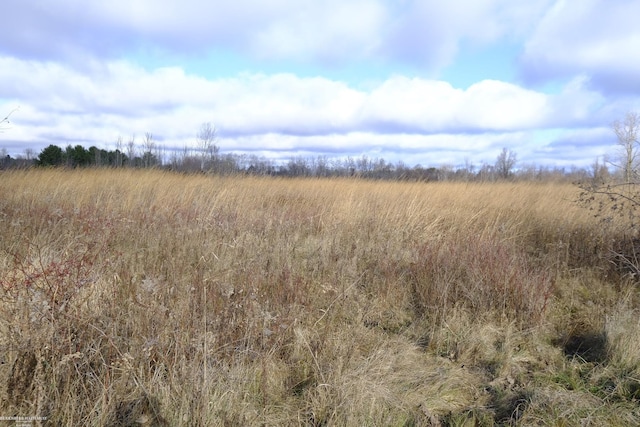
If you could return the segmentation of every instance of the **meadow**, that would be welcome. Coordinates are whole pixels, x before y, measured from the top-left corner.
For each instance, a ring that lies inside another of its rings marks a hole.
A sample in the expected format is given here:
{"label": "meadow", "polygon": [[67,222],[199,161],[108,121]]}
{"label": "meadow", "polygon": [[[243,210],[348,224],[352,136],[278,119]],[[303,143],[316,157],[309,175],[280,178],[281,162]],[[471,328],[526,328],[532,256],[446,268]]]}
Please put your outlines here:
{"label": "meadow", "polygon": [[547,425],[567,426],[640,425],[640,302],[637,282],[609,256],[621,244],[626,228],[601,223],[577,201],[580,191],[574,184],[554,182],[420,183],[333,179],[288,179],[264,177],[191,175],[152,170],[114,169],[29,169],[0,173],[0,416],[45,416],[42,425],[80,426],[276,426],[448,426]]}

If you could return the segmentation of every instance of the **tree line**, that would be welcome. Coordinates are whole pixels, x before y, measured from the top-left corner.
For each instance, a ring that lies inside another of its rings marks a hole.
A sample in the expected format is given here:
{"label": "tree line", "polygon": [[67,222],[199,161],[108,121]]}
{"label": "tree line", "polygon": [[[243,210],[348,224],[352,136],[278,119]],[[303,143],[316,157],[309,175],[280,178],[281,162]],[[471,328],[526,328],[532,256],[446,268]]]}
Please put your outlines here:
{"label": "tree line", "polygon": [[603,163],[596,163],[589,168],[564,168],[529,165],[517,166],[516,153],[505,148],[493,164],[485,163],[477,166],[468,162],[458,167],[443,165],[438,167],[410,166],[401,161],[393,163],[381,158],[372,158],[365,155],[359,157],[331,158],[324,156],[307,157],[297,156],[281,163],[263,156],[220,152],[217,146],[213,145],[206,151],[186,148],[182,150],[169,152],[158,144],[147,144],[146,146],[107,150],[93,146],[86,148],[81,145],[62,147],[54,145],[47,146],[36,157],[33,152],[14,158],[5,153],[0,153],[0,169],[28,167],[61,167],[74,168],[97,167],[126,168],[155,168],[190,173],[209,173],[225,175],[237,174],[290,177],[357,177],[366,179],[420,181],[486,181],[509,180],[583,180],[588,177],[605,176],[608,172]]}
{"label": "tree line", "polygon": [[217,143],[217,130],[211,123],[203,123],[196,135],[195,147],[185,147],[180,150],[168,150],[156,141],[148,131],[139,143],[134,135],[126,142],[119,136],[113,150],[105,150],[95,146],[69,145],[64,148],[52,144],[46,147],[36,156],[33,150],[27,149],[24,156],[12,158],[4,149],[0,149],[0,168],[33,167],[57,167],[80,168],[86,167],[139,168],[160,168],[183,172],[213,173],[226,175],[235,174],[265,175],[291,177],[358,177],[368,179],[423,181],[451,181],[540,180],[583,180],[587,178],[601,178],[609,173],[605,164],[597,161],[589,168],[562,168],[531,165],[517,165],[517,154],[504,147],[493,163],[473,164],[469,162],[457,167],[445,165],[437,167],[409,166],[401,161],[393,163],[381,158],[372,158],[365,155],[360,157],[330,158],[326,156],[307,157],[299,156],[280,162],[260,156],[231,153],[222,154]]}

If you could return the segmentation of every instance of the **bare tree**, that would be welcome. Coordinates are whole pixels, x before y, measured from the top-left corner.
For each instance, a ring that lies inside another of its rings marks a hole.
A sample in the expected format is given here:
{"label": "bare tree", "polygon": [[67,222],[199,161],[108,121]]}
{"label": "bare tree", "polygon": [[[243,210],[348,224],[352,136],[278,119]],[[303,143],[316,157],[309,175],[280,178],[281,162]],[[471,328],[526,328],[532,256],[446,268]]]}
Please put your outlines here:
{"label": "bare tree", "polygon": [[628,112],[623,120],[617,120],[612,123],[612,128],[617,138],[617,143],[620,149],[620,163],[614,165],[622,170],[624,182],[631,183],[637,175],[640,164],[640,143],[639,139],[640,129],[640,115],[636,112]]}
{"label": "bare tree", "polygon": [[159,143],[155,144],[154,156],[155,156],[156,163],[158,166],[162,166],[164,162],[165,154],[165,148],[164,144],[157,144]]}
{"label": "bare tree", "polygon": [[187,159],[192,156],[192,147],[185,143],[185,144],[182,150],[181,151],[181,157],[183,162]]}
{"label": "bare tree", "polygon": [[606,159],[601,162],[599,157],[596,157],[595,161],[591,164],[590,171],[590,177],[592,181],[593,185],[601,185],[607,182],[609,176],[609,172],[606,166]]}
{"label": "bare tree", "polygon": [[31,148],[26,148],[24,151],[25,159],[27,162],[31,162],[35,157],[35,153],[33,149]]}
{"label": "bare tree", "polygon": [[121,136],[118,136],[117,140],[116,141],[116,151],[115,166],[117,167],[121,167],[123,162],[122,154],[123,146],[123,141]]}
{"label": "bare tree", "polygon": [[517,156],[515,152],[509,150],[505,147],[498,156],[496,162],[495,166],[495,170],[499,177],[504,178],[508,178],[512,175],[512,171],[515,166],[517,162]]}
{"label": "bare tree", "polygon": [[469,180],[473,177],[476,168],[472,161],[468,158],[465,158],[465,161],[464,166],[461,170],[461,174],[463,179],[465,180]]}
{"label": "bare tree", "polygon": [[215,143],[217,139],[217,129],[209,122],[207,122],[202,124],[197,135],[197,143],[201,153],[201,170],[205,169],[206,160],[213,161],[219,152],[219,149]]}
{"label": "bare tree", "polygon": [[0,147],[0,168],[3,169],[8,166],[11,162],[11,158],[6,149],[7,148],[2,147],[1,149]]}
{"label": "bare tree", "polygon": [[134,161],[136,153],[135,140],[135,135],[132,135],[130,140],[127,143],[127,152],[128,162],[129,166],[133,167],[134,165]]}
{"label": "bare tree", "polygon": [[146,132],[143,142],[143,157],[144,167],[147,168],[154,165],[154,160],[153,158],[154,154],[155,143],[153,139],[153,135],[149,132]]}

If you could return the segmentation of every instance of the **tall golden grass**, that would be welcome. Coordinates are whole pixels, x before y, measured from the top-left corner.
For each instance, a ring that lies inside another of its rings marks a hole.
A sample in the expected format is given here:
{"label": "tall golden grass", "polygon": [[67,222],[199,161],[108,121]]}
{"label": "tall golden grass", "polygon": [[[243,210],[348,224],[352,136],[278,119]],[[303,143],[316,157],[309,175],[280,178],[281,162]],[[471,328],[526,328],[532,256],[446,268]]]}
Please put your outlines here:
{"label": "tall golden grass", "polygon": [[39,416],[49,425],[497,425],[548,425],[562,419],[561,425],[640,424],[640,368],[637,288],[607,260],[607,249],[618,239],[617,230],[603,227],[577,203],[578,188],[561,183],[419,183],[373,182],[351,179],[288,179],[186,175],[149,170],[35,170],[2,172],[0,182],[0,416]]}

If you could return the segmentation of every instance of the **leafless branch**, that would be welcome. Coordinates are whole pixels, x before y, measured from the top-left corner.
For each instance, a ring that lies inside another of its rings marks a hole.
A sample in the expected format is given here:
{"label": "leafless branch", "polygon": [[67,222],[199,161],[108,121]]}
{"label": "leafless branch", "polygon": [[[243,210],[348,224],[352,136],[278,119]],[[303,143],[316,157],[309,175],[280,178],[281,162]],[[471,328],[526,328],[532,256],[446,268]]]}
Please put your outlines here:
{"label": "leafless branch", "polygon": [[1,120],[0,121],[0,131],[1,131],[7,128],[5,125],[9,124],[11,122],[9,120],[11,115],[18,110],[19,110],[19,107],[17,107],[12,110]]}

